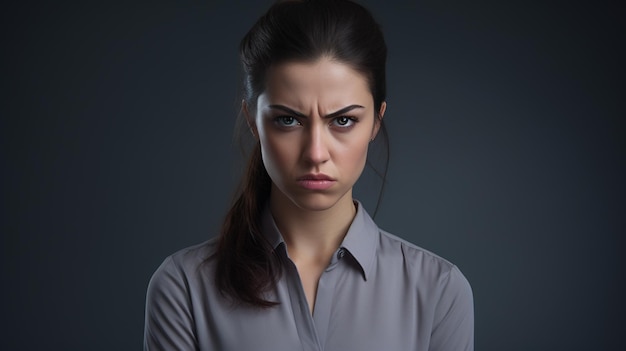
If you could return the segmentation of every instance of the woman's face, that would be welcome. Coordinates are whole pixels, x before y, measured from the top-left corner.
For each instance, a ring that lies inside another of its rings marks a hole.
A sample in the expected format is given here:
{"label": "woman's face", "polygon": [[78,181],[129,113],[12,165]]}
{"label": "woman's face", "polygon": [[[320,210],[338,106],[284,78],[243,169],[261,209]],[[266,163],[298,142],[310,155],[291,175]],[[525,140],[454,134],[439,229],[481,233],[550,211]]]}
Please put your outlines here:
{"label": "woman's face", "polygon": [[288,199],[299,208],[309,210],[324,210],[332,207],[341,201],[352,201],[352,188],[362,172],[365,164],[369,142],[375,137],[380,125],[376,115],[382,117],[385,107],[384,102],[380,111],[374,111],[374,102],[365,77],[345,64],[326,58],[311,63],[295,62],[284,63],[270,68],[267,75],[266,89],[258,98],[255,117],[247,115],[253,131],[260,141],[263,162],[272,181],[272,198],[277,195],[284,199]]}

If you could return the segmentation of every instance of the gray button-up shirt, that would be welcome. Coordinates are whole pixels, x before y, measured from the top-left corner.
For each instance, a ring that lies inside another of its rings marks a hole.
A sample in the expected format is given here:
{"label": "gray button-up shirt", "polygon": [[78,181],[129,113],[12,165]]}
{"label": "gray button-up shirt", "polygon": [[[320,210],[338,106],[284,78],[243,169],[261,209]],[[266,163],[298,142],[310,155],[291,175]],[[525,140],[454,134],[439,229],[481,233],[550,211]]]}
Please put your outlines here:
{"label": "gray button-up shirt", "polygon": [[213,257],[217,244],[215,239],[180,251],[167,258],[153,275],[148,288],[145,321],[144,348],[148,350],[197,350],[270,351],[356,350],[360,351],[443,350],[455,351],[473,350],[473,303],[470,285],[457,267],[434,254],[379,229],[359,203],[357,213],[342,243],[319,281],[314,311],[311,315],[295,264],[288,257],[284,241],[268,209],[263,216],[263,230],[286,263],[280,281],[267,298],[281,303],[268,309],[255,308],[244,305],[233,305],[221,296],[214,283],[215,262]]}

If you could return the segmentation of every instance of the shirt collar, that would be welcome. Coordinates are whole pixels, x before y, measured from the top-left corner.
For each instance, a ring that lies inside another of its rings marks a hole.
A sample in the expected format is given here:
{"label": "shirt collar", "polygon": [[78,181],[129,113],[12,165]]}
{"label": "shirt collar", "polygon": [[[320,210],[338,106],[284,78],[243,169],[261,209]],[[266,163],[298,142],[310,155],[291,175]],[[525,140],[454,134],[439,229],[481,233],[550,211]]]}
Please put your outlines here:
{"label": "shirt collar", "polygon": [[361,267],[364,279],[367,280],[367,277],[374,263],[378,240],[379,233],[379,229],[360,202],[356,200],[357,208],[357,213],[342,243],[341,247],[346,249],[354,258]]}
{"label": "shirt collar", "polygon": [[[379,229],[362,205],[359,201],[354,200],[357,206],[357,212],[339,249],[343,249],[347,250],[359,265],[362,271],[364,279],[367,280],[367,277],[374,263],[375,255],[377,247]],[[265,206],[262,216],[262,222],[261,227],[263,234],[275,250],[282,242],[284,245],[284,240],[270,212],[269,206]]]}
{"label": "shirt collar", "polygon": [[281,243],[284,243],[284,240],[278,228],[277,227],[272,215],[268,204],[267,203],[262,213],[261,224],[261,229],[262,233],[275,250]]}

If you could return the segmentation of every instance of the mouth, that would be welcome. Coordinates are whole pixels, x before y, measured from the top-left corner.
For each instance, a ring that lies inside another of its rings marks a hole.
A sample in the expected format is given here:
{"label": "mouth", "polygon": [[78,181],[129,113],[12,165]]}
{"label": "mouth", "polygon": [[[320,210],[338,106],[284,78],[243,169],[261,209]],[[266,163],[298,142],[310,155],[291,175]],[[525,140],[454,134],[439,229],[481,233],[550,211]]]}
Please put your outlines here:
{"label": "mouth", "polygon": [[310,174],[297,178],[297,183],[301,186],[306,189],[313,190],[325,190],[331,187],[336,183],[336,179],[333,178],[324,174]]}
{"label": "mouth", "polygon": [[311,180],[322,181],[326,180],[327,181],[335,181],[335,179],[327,175],[320,173],[316,174],[308,174],[301,177],[297,178],[298,181]]}

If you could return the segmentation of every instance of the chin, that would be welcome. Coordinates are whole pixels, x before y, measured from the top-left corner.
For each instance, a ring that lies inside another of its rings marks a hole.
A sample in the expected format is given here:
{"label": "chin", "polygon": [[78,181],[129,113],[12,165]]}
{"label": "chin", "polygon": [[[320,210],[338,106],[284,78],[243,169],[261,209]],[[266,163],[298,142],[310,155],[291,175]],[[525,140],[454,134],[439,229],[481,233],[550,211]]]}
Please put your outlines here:
{"label": "chin", "polygon": [[[292,202],[299,208],[303,210],[312,211],[323,211],[328,210],[334,207],[344,197],[337,194],[314,193],[312,194],[300,194],[293,196],[289,197]],[[348,194],[344,194],[344,196],[348,196]]]}
{"label": "chin", "polygon": [[296,208],[300,210],[317,212],[329,210],[347,199],[352,204],[352,193],[351,188],[340,187],[326,191],[314,191],[304,190],[297,187],[291,188],[287,187],[283,188],[273,183],[271,198],[272,197],[277,201],[276,205]]}

